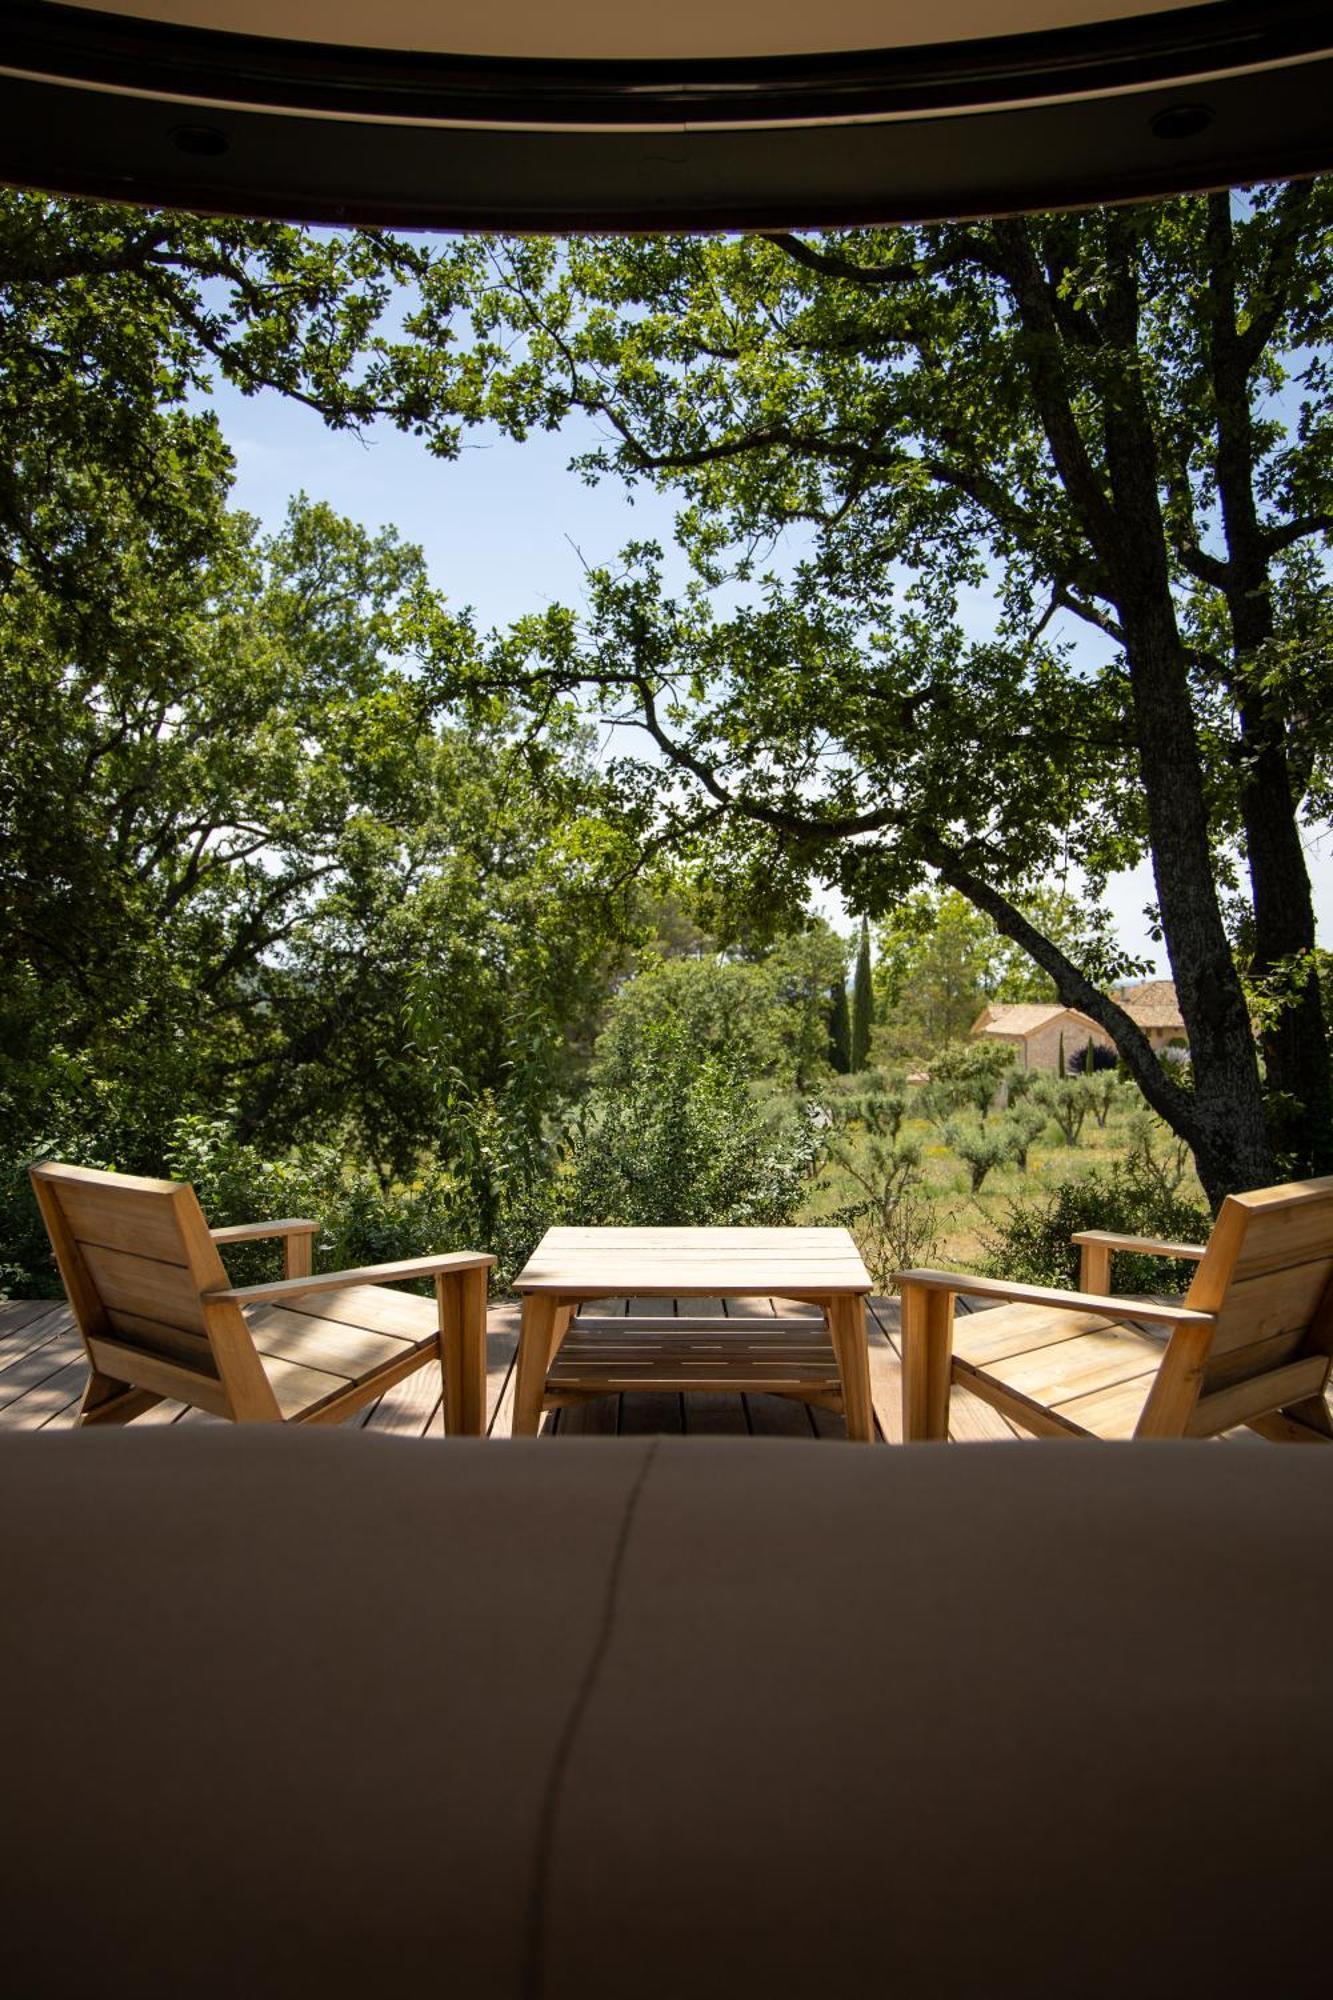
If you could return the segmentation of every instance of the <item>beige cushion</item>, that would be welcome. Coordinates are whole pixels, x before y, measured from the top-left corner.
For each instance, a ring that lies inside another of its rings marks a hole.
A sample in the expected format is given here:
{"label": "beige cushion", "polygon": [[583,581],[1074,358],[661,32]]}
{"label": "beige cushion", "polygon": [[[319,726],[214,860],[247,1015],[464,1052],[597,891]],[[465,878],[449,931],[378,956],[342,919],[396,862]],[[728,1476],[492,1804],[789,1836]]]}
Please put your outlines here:
{"label": "beige cushion", "polygon": [[1326,1992],[1327,1821],[1333,1790],[1333,1454],[1255,1445],[873,1448],[706,1440],[410,1443],[362,1434],[224,1428],[9,1438],[0,1449],[0,1710],[7,1722],[0,1804],[0,1952],[15,1995],[252,1996],[535,1996],[548,2000],[809,2000],[809,1996],[1116,1996]]}

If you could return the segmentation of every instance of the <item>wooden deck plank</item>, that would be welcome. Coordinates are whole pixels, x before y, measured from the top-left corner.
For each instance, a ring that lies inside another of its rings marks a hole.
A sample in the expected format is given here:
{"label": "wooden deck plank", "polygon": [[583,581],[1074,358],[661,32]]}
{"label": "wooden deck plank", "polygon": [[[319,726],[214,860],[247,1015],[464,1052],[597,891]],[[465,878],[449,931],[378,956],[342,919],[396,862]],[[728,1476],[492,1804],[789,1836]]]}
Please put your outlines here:
{"label": "wooden deck plank", "polygon": [[617,1436],[619,1429],[621,1397],[613,1395],[606,1395],[589,1399],[585,1402],[565,1407],[556,1412],[558,1423],[555,1427],[560,1435],[601,1436]]}
{"label": "wooden deck plank", "polygon": [[30,1302],[3,1301],[5,1311],[0,1320],[0,1372],[29,1351],[73,1323],[67,1304],[62,1300],[42,1300]]}
{"label": "wooden deck plank", "polygon": [[816,1434],[810,1420],[809,1406],[794,1399],[768,1394],[747,1394],[744,1399],[752,1435],[758,1437],[791,1437],[809,1439]]}
{"label": "wooden deck plank", "polygon": [[87,1379],[88,1367],[81,1351],[75,1358],[65,1360],[64,1364],[48,1371],[20,1395],[0,1409],[0,1429],[32,1430],[42,1428],[65,1409],[77,1406]]}
{"label": "wooden deck plank", "polygon": [[135,1419],[135,1423],[141,1425],[160,1425],[178,1422],[184,1417],[190,1406],[173,1399],[165,1399]]}
{"label": "wooden deck plank", "polygon": [[442,1400],[443,1384],[439,1366],[428,1363],[391,1386],[376,1402],[363,1428],[380,1434],[418,1437],[429,1434],[433,1416],[440,1414],[440,1434],[443,1434]]}
{"label": "wooden deck plank", "polygon": [[684,1397],[684,1423],[686,1435],[694,1436],[747,1436],[750,1429],[747,1419],[746,1400],[740,1393],[704,1391]]}
{"label": "wooden deck plank", "polygon": [[625,1436],[654,1434],[679,1435],[683,1433],[684,1425],[681,1394],[677,1392],[634,1392],[622,1395],[618,1435]]}
{"label": "wooden deck plank", "polygon": [[15,1335],[30,1321],[47,1311],[64,1308],[64,1301],[59,1299],[36,1299],[32,1300],[0,1300],[0,1340],[6,1340]]}
{"label": "wooden deck plank", "polygon": [[67,1315],[52,1314],[32,1323],[14,1338],[14,1345],[11,1353],[7,1342],[0,1345],[0,1392],[13,1372],[21,1363],[38,1354],[54,1341],[69,1338],[73,1330]]}
{"label": "wooden deck plank", "polygon": [[515,1367],[521,1311],[517,1302],[508,1301],[489,1307],[487,1327],[487,1381],[485,1427],[488,1435],[509,1437],[512,1420],[512,1405],[516,1373]]}
{"label": "wooden deck plank", "polygon": [[0,1424],[23,1427],[23,1418],[15,1413],[45,1384],[73,1368],[87,1370],[86,1352],[78,1335],[71,1330],[61,1333],[24,1355],[0,1377]]}

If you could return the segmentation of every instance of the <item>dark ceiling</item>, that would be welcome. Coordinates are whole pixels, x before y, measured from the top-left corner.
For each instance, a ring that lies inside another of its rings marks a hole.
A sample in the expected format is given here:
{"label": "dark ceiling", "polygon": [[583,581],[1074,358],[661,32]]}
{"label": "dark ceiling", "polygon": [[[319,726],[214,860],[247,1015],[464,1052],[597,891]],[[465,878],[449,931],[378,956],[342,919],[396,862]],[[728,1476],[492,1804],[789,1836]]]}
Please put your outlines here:
{"label": "dark ceiling", "polygon": [[[1324,0],[1233,0],[1184,7],[1120,6],[1116,19],[873,50],[643,59],[467,54],[293,40],[33,1],[0,5],[0,179],[15,185],[220,212],[445,228],[753,228],[907,220],[1072,204],[1312,172],[1333,166],[1333,7]],[[217,20],[228,12],[217,6],[142,9]],[[1004,5],[982,11],[1003,23]]]}

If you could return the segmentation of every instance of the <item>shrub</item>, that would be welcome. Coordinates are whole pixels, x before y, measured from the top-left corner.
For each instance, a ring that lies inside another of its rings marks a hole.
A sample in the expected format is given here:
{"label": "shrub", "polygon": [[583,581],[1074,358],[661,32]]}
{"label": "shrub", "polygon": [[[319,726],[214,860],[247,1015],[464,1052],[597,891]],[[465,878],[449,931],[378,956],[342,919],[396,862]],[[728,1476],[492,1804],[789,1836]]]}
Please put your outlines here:
{"label": "shrub", "polygon": [[845,1134],[834,1141],[831,1153],[861,1192],[861,1198],[841,1208],[832,1219],[852,1230],[872,1281],[881,1293],[894,1290],[896,1272],[932,1259],[937,1246],[937,1211],[919,1173],[922,1154],[918,1141],[896,1139],[876,1130],[868,1119],[865,1141],[858,1146]]}
{"label": "shrub", "polygon": [[1105,1130],[1111,1110],[1124,1094],[1125,1086],[1117,1069],[1113,1068],[1108,1070],[1101,1070],[1085,1080],[1083,1086],[1087,1099],[1088,1107],[1099,1129]]}
{"label": "shrub", "polygon": [[558,1206],[567,1220],[577,1224],[612,1226],[780,1225],[789,1222],[807,1193],[806,1184],[821,1144],[811,1119],[768,1121],[752,1097],[741,1067],[726,1051],[702,1049],[678,1029],[667,1027],[647,1032],[644,1045],[617,1073],[616,1087],[598,1086],[588,1096],[572,1141]]}
{"label": "shrub", "polygon": [[995,1105],[1002,1083],[1013,1069],[1011,1052],[1004,1044],[979,1040],[950,1043],[935,1052],[928,1063],[930,1081],[921,1094],[920,1107],[923,1114],[941,1126],[957,1112],[971,1110],[983,1123]]}
{"label": "shrub", "polygon": [[[298,1151],[275,1160],[235,1137],[227,1120],[190,1117],[177,1121],[166,1168],[173,1177],[192,1182],[210,1222],[217,1225],[303,1215],[321,1224],[314,1243],[315,1269],[339,1269],[430,1254],[450,1248],[490,1248],[479,1237],[465,1187],[438,1159],[426,1158],[411,1178],[383,1182],[361,1161],[347,1156],[336,1146],[305,1143]],[[270,1244],[231,1247],[227,1253],[228,1270],[242,1283],[269,1274],[278,1251]]]}
{"label": "shrub", "polygon": [[1029,1097],[1039,1077],[1039,1072],[1024,1069],[1012,1064],[1001,1076],[1000,1083],[1006,1106],[1013,1107]]}
{"label": "shrub", "polygon": [[979,1193],[989,1173],[1012,1157],[1012,1135],[1001,1127],[989,1130],[983,1125],[972,1128],[952,1123],[945,1130],[945,1141],[969,1169],[970,1191],[974,1196]]}
{"label": "shrub", "polygon": [[1008,1139],[1011,1158],[1021,1170],[1026,1171],[1030,1147],[1045,1129],[1047,1118],[1039,1106],[1026,1102],[1019,1102],[1012,1107],[1000,1130]]}
{"label": "shrub", "polygon": [[751,1078],[770,1077],[790,1083],[797,1068],[790,1043],[801,1025],[800,1009],[783,1004],[777,969],[769,965],[729,961],[716,956],[697,959],[665,959],[649,953],[639,971],[618,989],[596,1046],[593,1070],[595,1083],[608,1091],[629,1087],[666,1034],[678,1033],[701,1051],[711,1051],[730,1058]]}
{"label": "shrub", "polygon": [[68,1150],[55,1144],[39,1144],[5,1160],[0,1168],[0,1297],[55,1298],[62,1296],[62,1286],[28,1176],[29,1164],[44,1158],[68,1157]]}
{"label": "shrub", "polygon": [[867,1072],[867,1076],[876,1079],[867,1088],[848,1099],[840,1109],[840,1122],[845,1126],[850,1120],[858,1121],[870,1136],[895,1140],[898,1136],[909,1106],[907,1091],[898,1084],[886,1084],[880,1072]]}
{"label": "shrub", "polygon": [[1071,1053],[1068,1058],[1067,1067],[1069,1074],[1090,1077],[1099,1072],[1115,1072],[1119,1065],[1118,1051],[1097,1042],[1090,1036],[1084,1047]]}
{"label": "shrub", "polygon": [[[1080,1251],[1069,1239],[1076,1230],[1101,1229],[1187,1242],[1205,1242],[1212,1223],[1205,1208],[1181,1197],[1160,1164],[1138,1153],[1108,1167],[1068,1178],[1053,1189],[1033,1197],[1017,1196],[1009,1202],[1007,1215],[986,1242],[985,1272],[1023,1282],[1069,1287],[1077,1284]],[[1134,1292],[1185,1291],[1195,1266],[1176,1260],[1120,1253],[1113,1260],[1113,1281],[1116,1291]]]}
{"label": "shrub", "polygon": [[1032,1100],[1057,1126],[1065,1143],[1072,1147],[1077,1143],[1084,1122],[1091,1107],[1087,1088],[1080,1079],[1042,1076],[1032,1090]]}

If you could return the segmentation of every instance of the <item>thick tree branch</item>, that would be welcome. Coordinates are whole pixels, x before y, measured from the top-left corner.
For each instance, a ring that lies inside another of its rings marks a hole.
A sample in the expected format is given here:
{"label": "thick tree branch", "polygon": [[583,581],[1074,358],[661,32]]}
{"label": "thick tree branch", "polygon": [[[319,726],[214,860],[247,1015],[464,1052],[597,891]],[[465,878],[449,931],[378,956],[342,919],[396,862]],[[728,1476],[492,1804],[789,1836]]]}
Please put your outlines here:
{"label": "thick tree branch", "polygon": [[797,264],[819,275],[838,278],[868,289],[881,290],[918,282],[924,273],[916,264],[889,266],[864,266],[818,249],[800,237],[788,232],[774,232],[766,238]]}
{"label": "thick tree branch", "polygon": [[1282,525],[1260,530],[1260,544],[1265,555],[1272,556],[1304,539],[1316,535],[1333,535],[1333,515],[1324,511],[1303,516]]}

